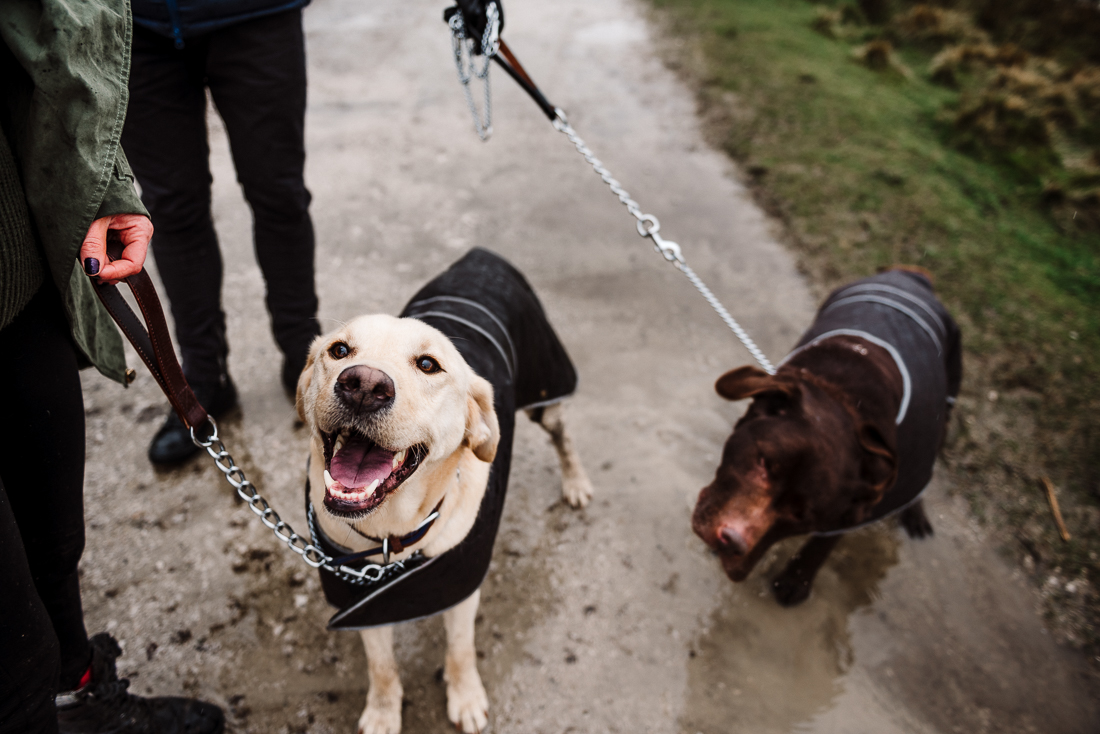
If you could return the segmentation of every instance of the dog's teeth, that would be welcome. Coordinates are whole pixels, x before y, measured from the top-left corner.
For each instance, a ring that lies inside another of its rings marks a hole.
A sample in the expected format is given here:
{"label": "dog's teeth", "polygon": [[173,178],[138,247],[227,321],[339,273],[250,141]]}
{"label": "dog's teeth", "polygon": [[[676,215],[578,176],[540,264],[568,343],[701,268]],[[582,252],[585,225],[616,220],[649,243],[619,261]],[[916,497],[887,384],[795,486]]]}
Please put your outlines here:
{"label": "dog's teeth", "polygon": [[334,480],[328,470],[324,470],[324,481],[327,488],[331,488],[334,483]]}
{"label": "dog's teeth", "polygon": [[345,442],[345,438],[341,433],[336,439],[334,446],[334,451],[339,452],[343,447]]}
{"label": "dog's teeth", "polygon": [[376,479],[366,488],[365,493],[368,497],[375,492],[380,483],[379,479]]}
{"label": "dog's teeth", "polygon": [[402,450],[394,455],[393,460],[392,469],[395,470],[403,464],[406,458],[407,450]]}

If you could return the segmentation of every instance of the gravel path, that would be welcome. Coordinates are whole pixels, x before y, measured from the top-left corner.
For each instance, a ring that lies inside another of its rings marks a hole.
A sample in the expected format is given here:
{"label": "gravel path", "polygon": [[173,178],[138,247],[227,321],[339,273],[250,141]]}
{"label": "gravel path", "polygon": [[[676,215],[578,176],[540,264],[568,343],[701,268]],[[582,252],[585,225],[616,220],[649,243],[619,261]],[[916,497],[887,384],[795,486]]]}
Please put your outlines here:
{"label": "gravel path", "polygon": [[[795,546],[780,546],[745,584],[733,586],[689,529],[694,494],[712,477],[720,446],[743,406],[726,404],[712,392],[715,378],[750,359],[688,283],[634,233],[632,221],[566,142],[498,68],[493,74],[496,134],[487,145],[477,141],[454,74],[441,2],[422,0],[316,0],[306,11],[310,67],[308,175],[319,242],[318,285],[326,327],[365,311],[396,312],[420,285],[475,244],[507,256],[529,276],[578,366],[582,387],[569,409],[573,431],[597,493],[586,512],[560,505],[555,455],[540,429],[520,420],[507,513],[483,596],[478,642],[495,732],[1077,732],[1096,731],[1095,687],[1077,656],[1057,648],[1040,624],[1034,593],[999,559],[939,478],[929,494],[936,537],[917,544],[886,525],[847,537],[822,574],[813,598],[796,610],[782,610],[768,596],[766,580]],[[237,732],[352,732],[365,698],[366,666],[357,635],[323,631],[329,614],[314,574],[277,546],[205,460],[159,474],[145,462],[145,445],[164,415],[163,402],[147,374],[126,392],[93,374],[84,374],[88,420],[88,545],[82,573],[89,629],[110,629],[126,646],[120,666],[138,692],[193,693],[226,705]],[[788,254],[723,157],[701,142],[691,95],[656,58],[641,4],[625,0],[510,1],[506,38],[532,74],[644,208],[660,216],[666,232],[774,360],[784,354],[811,318],[815,304]],[[250,240],[250,218],[230,166],[224,131],[212,117],[216,220],[226,255],[231,372],[241,392],[242,411],[223,425],[230,449],[284,516],[300,527],[306,438],[278,384],[279,356],[271,339]],[[398,628],[398,655],[405,672],[405,732],[449,732],[441,683],[442,629],[437,619]]]}

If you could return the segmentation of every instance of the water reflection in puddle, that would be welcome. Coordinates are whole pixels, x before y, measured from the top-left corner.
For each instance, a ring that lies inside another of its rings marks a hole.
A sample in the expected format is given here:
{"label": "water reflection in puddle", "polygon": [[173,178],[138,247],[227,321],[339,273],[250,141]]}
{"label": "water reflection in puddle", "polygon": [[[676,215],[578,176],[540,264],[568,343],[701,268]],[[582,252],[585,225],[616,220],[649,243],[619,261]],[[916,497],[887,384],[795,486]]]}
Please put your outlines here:
{"label": "water reflection in puddle", "polygon": [[781,608],[770,593],[770,582],[805,539],[792,539],[774,548],[744,584],[728,583],[724,596],[693,645],[694,656],[688,660],[688,692],[679,728],[686,734],[718,734],[734,731],[761,733],[786,732],[829,707],[843,689],[843,676],[854,662],[847,621],[852,612],[875,601],[879,584],[898,561],[898,536],[893,528],[882,524],[845,536],[817,578],[812,597],[798,608]]}

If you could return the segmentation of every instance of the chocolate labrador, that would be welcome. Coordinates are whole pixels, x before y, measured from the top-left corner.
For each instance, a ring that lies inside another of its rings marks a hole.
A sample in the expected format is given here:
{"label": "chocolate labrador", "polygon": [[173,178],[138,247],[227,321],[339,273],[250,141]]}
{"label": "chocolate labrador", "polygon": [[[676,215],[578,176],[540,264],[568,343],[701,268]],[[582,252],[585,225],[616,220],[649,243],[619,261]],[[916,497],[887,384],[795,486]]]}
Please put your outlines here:
{"label": "chocolate labrador", "polygon": [[734,369],[717,380],[716,391],[728,400],[753,399],[726,443],[714,481],[700,492],[693,515],[693,530],[717,553],[730,580],[743,581],[771,545],[784,538],[808,533],[812,536],[773,582],[775,597],[788,607],[808,598],[814,578],[843,533],[896,513],[912,538],[933,534],[919,497],[928,484],[962,376],[959,328],[935,295],[930,275],[914,268],[897,268],[837,289],[821,306],[814,323],[773,375],[751,366]]}

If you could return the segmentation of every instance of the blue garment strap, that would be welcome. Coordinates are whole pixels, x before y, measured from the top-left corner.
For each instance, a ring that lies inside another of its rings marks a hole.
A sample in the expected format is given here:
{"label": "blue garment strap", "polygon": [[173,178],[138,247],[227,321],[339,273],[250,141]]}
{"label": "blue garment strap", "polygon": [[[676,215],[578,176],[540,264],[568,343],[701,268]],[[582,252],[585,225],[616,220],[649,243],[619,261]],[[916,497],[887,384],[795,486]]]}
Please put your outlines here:
{"label": "blue garment strap", "polygon": [[166,0],[166,4],[171,24],[172,37],[176,49],[183,49],[185,44],[183,39],[182,32],[180,14],[178,4],[178,0]]}

